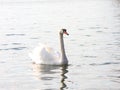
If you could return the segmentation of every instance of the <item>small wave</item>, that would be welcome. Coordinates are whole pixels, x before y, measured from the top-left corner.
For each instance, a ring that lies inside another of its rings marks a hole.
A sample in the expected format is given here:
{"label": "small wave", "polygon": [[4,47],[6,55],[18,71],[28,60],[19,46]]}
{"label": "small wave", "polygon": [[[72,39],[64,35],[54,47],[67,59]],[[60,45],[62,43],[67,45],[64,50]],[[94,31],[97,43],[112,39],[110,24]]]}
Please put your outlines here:
{"label": "small wave", "polygon": [[95,27],[89,27],[89,29],[98,29],[102,28],[97,26]]}
{"label": "small wave", "polygon": [[97,30],[99,31],[95,31],[98,33],[102,33],[104,31]]}
{"label": "small wave", "polygon": [[91,35],[90,35],[86,35],[84,36],[91,37]]}
{"label": "small wave", "polygon": [[2,46],[7,46],[9,44],[2,44]]}
{"label": "small wave", "polygon": [[21,45],[21,43],[11,43],[14,45]]}
{"label": "small wave", "polygon": [[[21,43],[10,43],[13,45],[21,45]],[[1,44],[2,46],[6,46],[10,44]]]}
{"label": "small wave", "polygon": [[85,56],[83,57],[90,58],[96,58],[98,56]]}
{"label": "small wave", "polygon": [[116,80],[112,80],[113,82],[120,83],[120,81]]}
{"label": "small wave", "polygon": [[32,37],[34,38],[29,38],[32,39],[40,39],[36,37]]}
{"label": "small wave", "polygon": [[0,63],[2,63],[2,64],[7,62],[1,61]]}
{"label": "small wave", "polygon": [[89,64],[93,66],[105,65],[116,64],[120,64],[120,62],[104,62],[106,63],[103,63],[99,64],[95,63]]}
{"label": "small wave", "polygon": [[120,32],[112,32],[112,34],[120,34]]}
{"label": "small wave", "polygon": [[119,79],[120,81],[120,76],[118,75],[113,75],[111,76],[107,76],[109,77],[113,79],[114,80],[110,80],[113,82],[120,83]]}
{"label": "small wave", "polygon": [[10,48],[10,50],[22,50],[26,48],[27,47],[19,47],[15,48]]}
{"label": "small wave", "polygon": [[25,36],[25,34],[6,34],[6,36]]}
{"label": "small wave", "polygon": [[4,50],[2,51],[13,50],[22,50],[27,48],[25,47],[17,47],[13,48],[10,48],[0,49],[0,51]]}
{"label": "small wave", "polygon": [[79,29],[77,30],[86,30],[81,28]]}

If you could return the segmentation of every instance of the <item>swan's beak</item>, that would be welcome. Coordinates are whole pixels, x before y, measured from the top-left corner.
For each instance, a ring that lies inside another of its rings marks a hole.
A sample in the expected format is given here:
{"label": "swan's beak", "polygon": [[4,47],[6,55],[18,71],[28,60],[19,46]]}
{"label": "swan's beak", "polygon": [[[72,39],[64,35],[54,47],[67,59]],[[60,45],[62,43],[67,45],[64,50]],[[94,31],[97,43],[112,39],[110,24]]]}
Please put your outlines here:
{"label": "swan's beak", "polygon": [[64,34],[69,35],[67,32],[64,32]]}

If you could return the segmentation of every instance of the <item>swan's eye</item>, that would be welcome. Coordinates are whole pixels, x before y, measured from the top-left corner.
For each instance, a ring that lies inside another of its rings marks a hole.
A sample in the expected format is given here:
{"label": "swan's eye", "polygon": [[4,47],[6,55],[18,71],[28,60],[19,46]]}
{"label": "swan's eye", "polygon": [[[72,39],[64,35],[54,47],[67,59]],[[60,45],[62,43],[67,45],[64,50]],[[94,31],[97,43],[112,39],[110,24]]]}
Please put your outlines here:
{"label": "swan's eye", "polygon": [[68,34],[66,29],[63,29],[59,32],[62,34],[63,34],[70,35]]}
{"label": "swan's eye", "polygon": [[66,33],[66,29],[62,29],[64,33],[65,31]]}

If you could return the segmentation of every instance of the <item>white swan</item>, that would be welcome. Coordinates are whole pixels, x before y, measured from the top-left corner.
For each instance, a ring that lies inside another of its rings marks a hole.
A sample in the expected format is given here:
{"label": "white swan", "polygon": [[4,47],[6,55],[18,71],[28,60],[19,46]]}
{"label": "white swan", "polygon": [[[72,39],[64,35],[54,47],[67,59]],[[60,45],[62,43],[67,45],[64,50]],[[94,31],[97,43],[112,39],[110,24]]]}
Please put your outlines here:
{"label": "white swan", "polygon": [[39,44],[39,46],[35,48],[31,54],[30,55],[30,56],[35,64],[46,64],[55,65],[59,65],[68,64],[68,60],[65,53],[64,45],[63,34],[70,35],[68,34],[66,29],[61,29],[59,33],[60,39],[60,47],[61,51],[59,52],[57,52],[52,48],[44,44]]}

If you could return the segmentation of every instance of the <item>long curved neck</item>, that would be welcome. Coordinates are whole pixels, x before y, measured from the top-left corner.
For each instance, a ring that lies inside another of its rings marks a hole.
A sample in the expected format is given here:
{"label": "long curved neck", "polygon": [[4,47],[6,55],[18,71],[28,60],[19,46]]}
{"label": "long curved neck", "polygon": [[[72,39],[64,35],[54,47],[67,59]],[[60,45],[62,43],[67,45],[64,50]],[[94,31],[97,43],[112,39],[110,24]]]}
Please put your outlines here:
{"label": "long curved neck", "polygon": [[60,34],[60,46],[62,58],[63,62],[67,63],[68,62],[67,59],[65,52],[64,44],[63,35],[64,34]]}
{"label": "long curved neck", "polygon": [[62,56],[65,56],[65,52],[64,45],[63,34],[60,34],[60,47]]}

